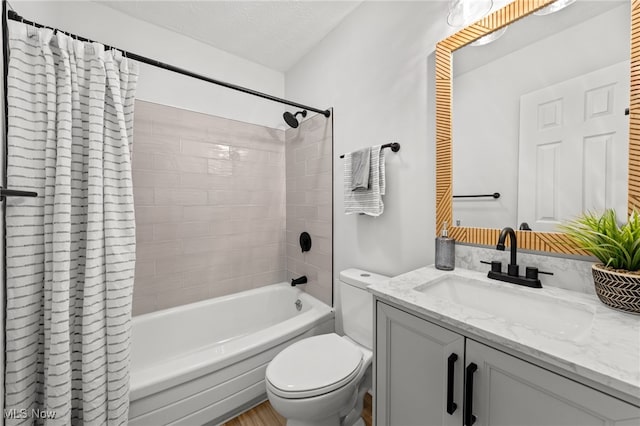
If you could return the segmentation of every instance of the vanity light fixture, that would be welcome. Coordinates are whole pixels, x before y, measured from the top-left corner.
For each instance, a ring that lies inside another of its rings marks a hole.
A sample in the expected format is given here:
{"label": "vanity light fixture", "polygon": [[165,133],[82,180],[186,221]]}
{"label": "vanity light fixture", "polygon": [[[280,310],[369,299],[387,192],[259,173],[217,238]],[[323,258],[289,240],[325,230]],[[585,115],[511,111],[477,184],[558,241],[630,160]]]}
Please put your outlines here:
{"label": "vanity light fixture", "polygon": [[482,18],[487,15],[493,6],[493,0],[451,0],[449,3],[449,13],[447,19],[448,24],[453,27],[464,27]]}
{"label": "vanity light fixture", "polygon": [[534,15],[541,16],[548,15],[559,11],[574,3],[577,0],[556,0],[556,1],[545,7],[533,13]]}
{"label": "vanity light fixture", "polygon": [[496,40],[502,36],[506,31],[508,27],[509,26],[505,26],[505,27],[499,29],[485,36],[480,38],[474,42],[470,43],[470,45],[475,47],[480,46],[482,46],[490,43]]}
{"label": "vanity light fixture", "polygon": [[[448,24],[453,27],[465,27],[486,16],[492,9],[494,4],[493,0],[450,0],[449,5],[449,13],[447,17]],[[471,43],[472,46],[480,46],[488,44],[498,39],[506,32],[507,25]]]}

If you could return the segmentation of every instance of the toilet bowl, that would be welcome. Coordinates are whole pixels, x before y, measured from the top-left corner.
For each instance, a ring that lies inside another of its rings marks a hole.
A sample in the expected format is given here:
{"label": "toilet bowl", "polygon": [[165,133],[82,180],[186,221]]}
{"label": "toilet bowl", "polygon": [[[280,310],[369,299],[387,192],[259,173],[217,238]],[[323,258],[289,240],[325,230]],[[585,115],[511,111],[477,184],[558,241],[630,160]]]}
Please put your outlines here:
{"label": "toilet bowl", "polygon": [[367,390],[370,385],[372,353],[346,338],[333,333],[301,340],[282,351],[267,367],[266,377],[267,395],[274,409],[287,419],[287,426],[333,426],[342,425],[349,426],[355,422],[348,424],[341,422],[357,405],[357,400],[361,389]]}
{"label": "toilet bowl", "polygon": [[266,372],[266,385],[268,398],[274,409],[287,419],[287,426],[343,426],[364,425],[361,416],[364,395],[371,385],[373,302],[372,296],[365,290],[367,285],[389,278],[356,269],[350,269],[340,273],[340,299],[343,312],[343,325],[346,337],[333,333],[303,339],[291,345],[275,356],[268,366]]}

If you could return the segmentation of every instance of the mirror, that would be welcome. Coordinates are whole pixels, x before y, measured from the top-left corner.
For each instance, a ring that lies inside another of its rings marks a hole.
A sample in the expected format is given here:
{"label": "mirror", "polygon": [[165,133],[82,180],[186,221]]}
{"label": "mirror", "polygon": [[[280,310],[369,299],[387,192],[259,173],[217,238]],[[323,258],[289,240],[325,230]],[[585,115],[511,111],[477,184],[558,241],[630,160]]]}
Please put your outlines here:
{"label": "mirror", "polygon": [[[532,14],[512,24],[500,39],[482,46],[467,45],[453,53],[453,223],[459,226],[497,228],[508,226],[516,229],[524,223],[535,231],[556,231],[559,223],[577,216],[584,211],[601,211],[613,207],[625,220],[627,201],[627,170],[628,135],[628,117],[624,113],[629,104],[629,44],[630,11],[628,1],[607,0],[603,1],[578,1],[555,13],[542,16]],[[498,192],[500,198],[475,196]],[[474,164],[493,164],[493,167],[474,167]]]}
{"label": "mirror", "polygon": [[[500,229],[507,225],[516,229],[525,221],[534,231],[518,231],[519,246],[531,250],[581,254],[564,234],[555,231],[557,223],[575,216],[586,209],[616,208],[622,221],[630,209],[640,206],[640,136],[628,131],[640,125],[640,109],[631,101],[638,98],[637,75],[629,76],[629,46],[640,50],[640,40],[629,39],[634,27],[638,31],[640,18],[640,5],[634,3],[630,12],[629,1],[579,1],[552,15],[538,16],[531,13],[550,4],[552,0],[518,0],[438,43],[436,53],[436,231],[440,232],[445,221],[452,225],[449,232],[457,241],[494,246]],[[508,25],[505,35],[491,44],[475,47],[467,44]],[[501,198],[452,198],[459,195],[490,195],[499,192]],[[640,66],[640,59],[631,58],[631,65]],[[630,107],[630,115],[623,114],[626,107]]]}

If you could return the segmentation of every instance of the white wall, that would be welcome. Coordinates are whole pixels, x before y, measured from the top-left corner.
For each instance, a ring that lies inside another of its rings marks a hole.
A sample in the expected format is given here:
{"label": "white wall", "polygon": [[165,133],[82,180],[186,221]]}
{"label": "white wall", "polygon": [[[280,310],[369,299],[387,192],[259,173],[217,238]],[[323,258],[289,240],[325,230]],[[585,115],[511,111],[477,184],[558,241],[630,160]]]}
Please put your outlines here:
{"label": "white wall", "polygon": [[[453,182],[453,194],[468,194],[501,192],[500,200],[456,200],[453,205],[454,221],[461,220],[461,226],[500,228],[507,226],[517,227],[519,138],[520,116],[519,112],[521,96],[525,94],[629,59],[629,34],[630,28],[629,5],[623,5],[523,48],[478,68],[454,77],[453,84],[453,155],[454,159]],[[491,49],[491,44],[484,47],[467,46],[462,49]],[[516,22],[509,31],[524,31],[526,27],[518,27]],[[601,31],[595,30],[607,28],[607,36],[603,37]],[[493,166],[477,168],[474,164],[485,164]],[[454,52],[454,71],[456,65]]]}
{"label": "white wall", "polygon": [[[97,3],[86,1],[11,1],[14,10],[26,19],[57,28],[191,71],[216,79],[243,86],[279,97],[284,96],[284,75],[280,72],[238,57],[195,40],[131,17]],[[285,129],[282,116],[286,106],[147,65],[142,64],[136,98],[143,100],[275,128]]]}
{"label": "white wall", "polygon": [[[313,104],[334,106],[334,284],[338,282],[339,271],[349,267],[357,267],[392,276],[432,263],[434,259],[435,215],[435,67],[434,51],[436,43],[455,31],[445,23],[448,10],[446,1],[407,2],[395,1],[364,2],[311,52],[285,74],[286,96],[303,98]],[[384,214],[378,218],[344,215],[342,196],[342,161],[337,155],[360,147],[394,141],[402,143],[401,152],[387,156],[387,174],[388,184]],[[339,286],[335,286],[335,299],[339,308]],[[338,309],[338,332],[342,326]],[[471,251],[482,252],[480,248],[470,247]]]}
{"label": "white wall", "polygon": [[[286,74],[286,97],[303,98],[314,104],[334,107],[334,275],[337,280],[339,271],[349,267],[357,267],[388,275],[395,275],[433,262],[435,217],[434,199],[435,171],[433,135],[435,130],[429,120],[427,101],[435,86],[427,84],[427,76],[433,69],[427,58],[435,48],[435,44],[452,30],[446,24],[447,2],[415,2],[377,1],[363,3],[314,49]],[[394,141],[401,143],[401,151],[395,154],[387,152],[387,193],[384,197],[385,211],[379,218],[343,214],[342,183],[343,162],[338,155],[362,147]]]}

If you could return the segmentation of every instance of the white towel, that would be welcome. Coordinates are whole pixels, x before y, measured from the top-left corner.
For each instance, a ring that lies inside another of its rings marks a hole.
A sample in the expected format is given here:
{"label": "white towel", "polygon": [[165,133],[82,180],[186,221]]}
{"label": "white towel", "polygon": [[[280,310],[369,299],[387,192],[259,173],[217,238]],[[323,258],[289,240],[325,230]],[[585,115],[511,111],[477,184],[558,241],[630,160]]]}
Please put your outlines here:
{"label": "white towel", "polygon": [[371,159],[369,181],[369,188],[352,190],[351,186],[352,178],[352,158],[351,153],[345,154],[344,163],[344,204],[345,214],[352,214],[361,213],[373,216],[378,216],[383,213],[384,207],[382,197],[385,193],[386,186],[385,175],[385,154],[380,145],[372,146],[370,157]]}
{"label": "white towel", "polygon": [[351,190],[365,189],[369,189],[369,183],[371,159],[371,148],[369,147],[351,153]]}

